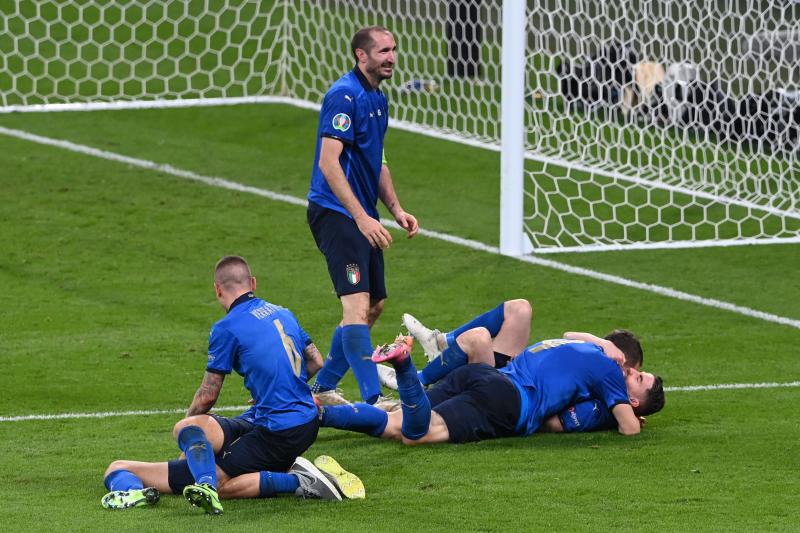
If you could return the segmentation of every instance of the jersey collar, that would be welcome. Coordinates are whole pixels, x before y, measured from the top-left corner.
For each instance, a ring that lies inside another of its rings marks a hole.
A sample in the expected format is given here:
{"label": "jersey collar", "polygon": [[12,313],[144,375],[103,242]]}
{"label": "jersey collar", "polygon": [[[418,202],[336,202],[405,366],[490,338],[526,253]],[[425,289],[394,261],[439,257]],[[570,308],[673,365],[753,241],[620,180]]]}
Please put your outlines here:
{"label": "jersey collar", "polygon": [[377,91],[378,89],[372,87],[368,80],[366,78],[358,67],[357,64],[352,70],[364,89],[367,91]]}
{"label": "jersey collar", "polygon": [[255,294],[251,291],[247,291],[249,292],[243,294],[234,300],[228,310],[228,314],[238,305],[245,302],[249,301],[255,298]]}

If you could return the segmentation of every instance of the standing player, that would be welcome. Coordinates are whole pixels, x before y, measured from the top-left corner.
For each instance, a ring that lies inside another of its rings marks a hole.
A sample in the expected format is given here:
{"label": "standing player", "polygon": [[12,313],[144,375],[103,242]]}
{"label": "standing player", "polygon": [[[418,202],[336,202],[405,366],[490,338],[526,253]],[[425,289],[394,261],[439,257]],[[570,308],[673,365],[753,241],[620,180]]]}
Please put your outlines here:
{"label": "standing player", "polygon": [[396,59],[396,45],[392,34],[381,26],[360,28],[352,38],[351,49],[357,65],[334,83],[325,95],[320,113],[316,150],[309,190],[307,220],[318,248],[325,255],[329,273],[343,309],[342,321],[333,333],[329,356],[317,378],[313,389],[322,404],[345,402],[334,390],[348,368],[352,368],[364,401],[373,404],[379,401],[381,390],[375,365],[370,359],[372,348],[370,329],[381,313],[386,295],[383,251],[392,243],[392,236],[379,220],[377,200],[381,200],[411,239],[418,231],[417,219],[401,208],[384,155],[384,138],[388,125],[388,101],[379,88],[381,82],[392,77]]}
{"label": "standing player", "polygon": [[[115,461],[106,470],[105,483],[110,492],[101,501],[105,508],[118,509],[151,504],[158,501],[159,492],[182,493],[189,502],[211,514],[220,514],[223,510],[218,497],[265,497],[280,493],[293,493],[307,498],[342,499],[332,481],[310,462],[300,457],[316,439],[319,427],[316,407],[306,380],[322,366],[320,353],[290,311],[255,297],[256,282],[246,261],[239,256],[226,256],[215,266],[214,285],[217,298],[228,314],[212,327],[209,339],[208,361],[204,378],[188,410],[187,417],[176,425],[173,432],[186,459],[157,463],[130,461]],[[253,399],[254,407],[240,417],[229,419],[208,414],[218,398],[225,378],[233,370],[240,374]],[[338,465],[328,463],[328,468],[335,476]]]}

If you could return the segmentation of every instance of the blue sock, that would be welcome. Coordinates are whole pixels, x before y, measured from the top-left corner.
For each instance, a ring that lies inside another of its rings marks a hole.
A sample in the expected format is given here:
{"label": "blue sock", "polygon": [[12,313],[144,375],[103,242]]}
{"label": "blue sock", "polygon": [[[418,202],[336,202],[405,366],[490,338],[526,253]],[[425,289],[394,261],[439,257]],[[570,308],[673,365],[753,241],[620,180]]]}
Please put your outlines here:
{"label": "blue sock", "polygon": [[122,469],[120,470],[115,470],[107,475],[104,480],[104,484],[109,491],[126,491],[144,488],[143,487],[143,483],[141,479],[133,473],[127,470]]}
{"label": "blue sock", "polygon": [[260,471],[260,478],[259,487],[260,493],[260,497],[265,498],[281,493],[294,493],[299,486],[299,481],[296,475],[292,474],[266,471]]}
{"label": "blue sock", "polygon": [[431,361],[419,373],[420,382],[424,385],[432,384],[443,378],[446,374],[459,367],[468,363],[468,356],[454,340],[441,354]]}
{"label": "blue sock", "polygon": [[410,356],[405,360],[395,365],[397,382],[403,416],[401,431],[404,436],[412,440],[418,440],[428,433],[431,417],[431,404],[418,377],[417,373]]}
{"label": "blue sock", "polygon": [[493,339],[498,333],[504,321],[504,302],[493,309],[475,317],[471,320],[455,329],[451,332],[446,334],[448,346],[454,345],[454,341],[461,333],[477,327],[485,327],[489,332]]}
{"label": "blue sock", "polygon": [[342,327],[338,326],[335,330],[332,337],[330,350],[322,368],[317,375],[314,385],[312,387],[312,392],[319,392],[335,389],[350,366],[344,352],[342,342]]}
{"label": "blue sock", "polygon": [[366,403],[358,403],[351,405],[324,406],[321,415],[321,426],[360,432],[375,437],[380,437],[383,433],[388,422],[388,415],[384,411]]}
{"label": "blue sock", "polygon": [[342,326],[342,338],[343,350],[347,361],[352,369],[360,390],[361,398],[368,403],[375,403],[381,392],[381,388],[376,367],[370,358],[373,350],[368,326],[364,323]]}
{"label": "blue sock", "polygon": [[181,450],[185,453],[188,466],[197,484],[204,483],[211,484],[216,490],[217,482],[216,466],[214,456],[214,451],[203,430],[197,426],[187,426],[181,430],[178,436],[178,444]]}

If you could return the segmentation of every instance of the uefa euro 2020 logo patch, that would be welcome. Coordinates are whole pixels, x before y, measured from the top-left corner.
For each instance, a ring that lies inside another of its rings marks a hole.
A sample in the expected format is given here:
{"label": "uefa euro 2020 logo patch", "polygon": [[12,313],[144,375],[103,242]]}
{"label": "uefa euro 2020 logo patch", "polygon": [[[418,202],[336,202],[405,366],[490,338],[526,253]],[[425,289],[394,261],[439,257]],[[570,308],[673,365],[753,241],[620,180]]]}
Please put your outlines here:
{"label": "uefa euro 2020 logo patch", "polygon": [[333,128],[340,131],[345,132],[350,128],[351,124],[351,119],[347,114],[343,113],[339,113],[333,117],[332,124]]}
{"label": "uefa euro 2020 logo patch", "polygon": [[358,284],[360,280],[360,272],[358,264],[348,264],[346,267],[346,273],[348,281],[354,286]]}

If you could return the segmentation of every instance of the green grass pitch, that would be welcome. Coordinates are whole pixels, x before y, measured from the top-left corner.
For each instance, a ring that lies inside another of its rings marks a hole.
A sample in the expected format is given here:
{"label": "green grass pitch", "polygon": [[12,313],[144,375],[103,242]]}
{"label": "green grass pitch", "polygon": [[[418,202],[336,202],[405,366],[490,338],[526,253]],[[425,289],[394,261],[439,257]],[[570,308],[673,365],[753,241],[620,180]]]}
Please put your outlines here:
{"label": "green grass pitch", "polygon": [[[609,432],[584,435],[545,435],[464,445],[414,448],[326,429],[307,455],[331,454],[366,482],[367,500],[331,504],[286,498],[228,502],[224,516],[207,518],[177,497],[165,496],[156,508],[113,513],[100,508],[103,470],[114,459],[164,460],[178,453],[169,431],[180,414],[0,422],[0,512],[4,530],[127,531],[263,530],[270,531],[487,531],[796,530],[800,388],[783,388],[669,392],[665,411],[651,418],[641,436],[626,438]],[[292,308],[324,352],[340,310],[300,207],[192,182],[161,173],[0,135],[0,243],[0,279],[4,292],[0,318],[0,356],[4,369],[0,416],[186,408],[203,374],[208,327],[223,314],[212,294],[211,266],[221,255],[238,252],[252,261],[262,297]],[[447,329],[506,298],[525,297],[534,303],[533,337],[546,339],[574,329],[603,333],[617,325],[637,331],[644,342],[646,367],[663,376],[668,386],[798,381],[800,329],[520,262],[424,237],[408,241],[397,231],[387,254],[389,301],[372,337],[378,343],[398,333],[401,312],[412,311],[425,322]],[[61,139],[300,197],[305,194],[313,149],[316,113],[279,105],[175,110],[3,115],[0,126]],[[554,260],[796,319],[800,316],[799,246],[783,245],[719,249],[640,251],[561,255]],[[392,130],[386,141],[400,198],[425,228],[497,244],[498,154]],[[218,405],[241,405],[248,399],[239,378],[229,377]],[[348,376],[342,386],[354,398],[355,382]]]}

